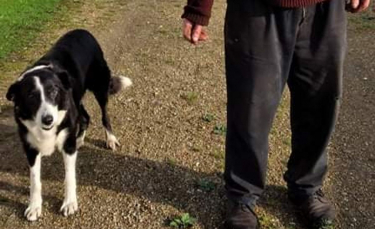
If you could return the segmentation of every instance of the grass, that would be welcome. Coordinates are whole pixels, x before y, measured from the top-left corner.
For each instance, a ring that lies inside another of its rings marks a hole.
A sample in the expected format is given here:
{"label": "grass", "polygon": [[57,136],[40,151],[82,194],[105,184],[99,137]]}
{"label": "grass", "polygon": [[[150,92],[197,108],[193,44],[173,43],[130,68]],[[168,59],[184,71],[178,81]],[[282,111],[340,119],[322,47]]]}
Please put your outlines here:
{"label": "grass", "polygon": [[169,157],[171,158],[167,158],[166,160],[167,164],[169,164],[171,166],[176,166],[177,162],[175,158]]}
{"label": "grass", "polygon": [[169,224],[170,227],[183,229],[185,228],[189,228],[193,226],[196,222],[197,221],[195,218],[191,217],[189,213],[186,213],[180,216],[177,216],[172,219]]}
{"label": "grass", "polygon": [[373,5],[374,3],[372,3],[372,6],[371,6],[364,12],[353,14],[349,14],[348,19],[349,23],[351,24],[351,28],[356,30],[357,31],[373,31],[371,30],[375,29],[375,12],[372,11]]}
{"label": "grass", "polygon": [[206,179],[202,179],[197,182],[198,189],[199,189],[205,192],[210,192],[214,190],[215,188],[215,183],[214,183],[211,181]]}
{"label": "grass", "polygon": [[214,157],[216,159],[220,160],[224,160],[225,156],[225,153],[223,151],[219,150],[214,150],[216,151],[213,151],[210,155]]}
{"label": "grass", "polygon": [[194,92],[189,92],[187,93],[186,93],[182,95],[181,94],[182,99],[186,100],[189,104],[194,104],[198,99],[198,93]]}
{"label": "grass", "polygon": [[227,126],[221,125],[216,125],[214,128],[213,133],[217,135],[226,135],[227,128],[225,127]]}
{"label": "grass", "polygon": [[267,229],[276,229],[277,227],[277,226],[274,219],[267,215],[261,215],[263,216],[259,216],[259,221],[262,226],[262,228]]}
{"label": "grass", "polygon": [[215,120],[215,116],[213,114],[207,113],[202,116],[202,120],[206,122],[213,122],[211,121]]}
{"label": "grass", "polygon": [[12,52],[20,49],[26,45],[40,33],[43,31],[44,26],[47,21],[53,18],[54,14],[58,9],[58,6],[61,0],[11,0],[13,1],[5,0],[0,0],[0,32],[1,30],[0,39],[0,60],[2,59]]}

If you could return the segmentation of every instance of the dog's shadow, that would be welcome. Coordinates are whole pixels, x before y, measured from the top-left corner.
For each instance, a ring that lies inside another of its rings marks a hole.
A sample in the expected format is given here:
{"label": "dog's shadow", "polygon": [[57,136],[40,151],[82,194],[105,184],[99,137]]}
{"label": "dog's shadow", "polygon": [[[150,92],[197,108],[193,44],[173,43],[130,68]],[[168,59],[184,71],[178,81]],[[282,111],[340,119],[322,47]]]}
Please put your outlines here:
{"label": "dog's shadow", "polygon": [[[166,204],[196,216],[203,227],[209,229],[222,227],[225,198],[222,175],[215,173],[201,173],[174,163],[154,161],[128,155],[124,153],[114,153],[108,150],[103,150],[104,141],[93,139],[87,139],[88,144],[79,150],[77,165],[77,177],[79,186],[94,186],[119,193],[124,193],[146,198],[151,201]],[[16,128],[12,114],[8,107],[0,116],[0,135],[5,137],[0,139],[0,158],[4,163],[0,163],[0,172],[17,175],[23,177],[28,177],[29,173],[26,158],[24,154],[16,132]],[[43,161],[43,166],[42,180],[58,180],[63,182],[64,169],[62,164],[61,155],[55,153],[51,158]],[[271,186],[267,192],[272,196],[266,196],[261,202],[262,207],[272,214],[283,211],[289,215],[294,213],[289,207],[282,204],[270,205],[266,204],[273,199],[283,202],[284,197],[280,199],[278,195],[286,192],[275,186]],[[5,196],[0,196],[1,205],[13,206],[18,210],[17,216],[23,219],[22,215],[25,208],[25,203],[19,203]],[[8,191],[15,190],[23,195],[28,197],[28,186],[22,187],[6,182],[0,182],[0,191]],[[214,182],[216,189],[210,192],[198,191],[197,182],[203,179],[207,179]],[[43,198],[53,204],[57,204],[56,213],[61,201],[55,197],[43,195]],[[283,225],[289,225],[289,217],[281,218]]]}
{"label": "dog's shadow", "polygon": [[[79,150],[77,164],[77,180],[78,186],[95,186],[99,188],[146,198],[151,201],[170,205],[184,212],[188,212],[198,218],[200,224],[205,228],[212,228],[212,225],[221,225],[224,202],[224,193],[221,176],[215,173],[209,174],[196,172],[185,167],[165,162],[159,162],[130,156],[120,153],[116,153],[100,148],[106,143],[102,141],[89,139],[88,144]],[[4,141],[0,141],[0,159],[8,163],[0,163],[0,171],[25,178],[28,182],[29,172],[26,159],[15,130],[13,129],[13,136],[8,136],[9,145]],[[63,182],[64,169],[61,156],[57,152],[42,162],[42,181],[58,181]],[[26,203],[20,203],[0,193],[0,204],[9,207],[13,206],[17,211],[16,215],[20,220],[24,220],[23,213],[26,207]],[[0,189],[1,193],[15,192],[22,196],[25,201],[29,191],[27,185],[23,187],[7,182],[0,182]],[[216,189],[208,193],[197,189],[197,182],[202,179],[208,179],[215,183]],[[43,193],[43,199],[53,205],[52,212],[57,215],[62,200],[55,197],[47,196]],[[13,125],[7,126],[0,124],[0,128],[12,129]],[[18,139],[10,142],[10,138]]]}

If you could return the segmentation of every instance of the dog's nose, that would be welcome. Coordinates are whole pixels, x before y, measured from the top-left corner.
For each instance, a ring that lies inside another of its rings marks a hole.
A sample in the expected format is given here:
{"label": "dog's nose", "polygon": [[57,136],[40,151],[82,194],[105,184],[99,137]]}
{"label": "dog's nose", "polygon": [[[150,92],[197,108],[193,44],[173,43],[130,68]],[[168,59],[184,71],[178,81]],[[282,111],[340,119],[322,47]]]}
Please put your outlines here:
{"label": "dog's nose", "polygon": [[45,114],[42,118],[42,123],[45,125],[51,125],[53,121],[53,116],[48,114],[46,116]]}

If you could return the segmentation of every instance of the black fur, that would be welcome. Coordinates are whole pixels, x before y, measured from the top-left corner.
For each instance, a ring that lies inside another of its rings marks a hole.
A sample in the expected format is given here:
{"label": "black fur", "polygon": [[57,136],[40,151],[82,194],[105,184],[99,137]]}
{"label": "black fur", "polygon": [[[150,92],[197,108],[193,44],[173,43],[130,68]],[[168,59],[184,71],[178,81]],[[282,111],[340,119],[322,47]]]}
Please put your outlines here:
{"label": "black fur", "polygon": [[102,120],[103,124],[108,131],[112,132],[109,118],[106,109],[109,95],[119,91],[119,86],[120,80],[116,78],[111,78],[111,72],[104,58],[102,50],[94,37],[87,30],[73,30],[62,36],[49,51],[33,65],[24,72],[36,66],[47,65],[50,67],[33,71],[24,75],[23,79],[11,85],[6,96],[8,100],[14,101],[15,107],[15,118],[19,127],[19,133],[29,160],[30,166],[33,166],[37,154],[31,145],[27,142],[26,137],[28,130],[19,119],[31,119],[36,112],[39,106],[40,99],[37,94],[33,94],[33,76],[37,75],[43,85],[51,91],[51,95],[47,98],[57,105],[59,110],[67,110],[66,116],[59,127],[56,134],[62,130],[68,128],[69,135],[66,140],[64,146],[64,151],[69,154],[76,152],[76,140],[88,127],[90,118],[81,101],[87,89],[93,92],[102,110]]}

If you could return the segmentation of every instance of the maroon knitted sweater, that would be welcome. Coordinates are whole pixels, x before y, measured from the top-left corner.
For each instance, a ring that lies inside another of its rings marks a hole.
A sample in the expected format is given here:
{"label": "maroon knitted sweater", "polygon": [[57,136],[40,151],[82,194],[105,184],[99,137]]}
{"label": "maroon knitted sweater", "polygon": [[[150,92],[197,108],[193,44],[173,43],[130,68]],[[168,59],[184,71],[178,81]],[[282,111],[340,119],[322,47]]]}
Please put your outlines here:
{"label": "maroon knitted sweater", "polygon": [[[211,15],[211,10],[214,0],[188,0],[187,4],[184,8],[184,12],[181,18],[185,18],[197,24],[205,26],[208,25],[209,19]],[[327,0],[262,0],[267,1],[274,6],[289,8],[301,7],[314,4],[320,2]],[[254,0],[247,0],[252,1]]]}

